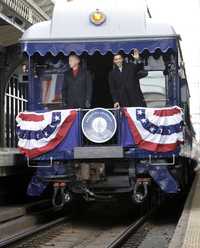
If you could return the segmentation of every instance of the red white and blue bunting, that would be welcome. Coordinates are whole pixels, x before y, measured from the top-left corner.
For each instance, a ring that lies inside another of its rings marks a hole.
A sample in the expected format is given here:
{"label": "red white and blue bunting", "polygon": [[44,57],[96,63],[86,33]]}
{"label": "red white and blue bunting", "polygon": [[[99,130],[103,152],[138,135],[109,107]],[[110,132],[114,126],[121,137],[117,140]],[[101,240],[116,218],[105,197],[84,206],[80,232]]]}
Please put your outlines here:
{"label": "red white and blue bunting", "polygon": [[125,116],[127,117],[129,127],[135,143],[139,148],[144,149],[148,151],[159,152],[169,152],[175,150],[180,143],[183,143],[183,113],[180,107],[175,106],[175,107],[155,109],[153,108],[128,108],[124,109]]}
{"label": "red white and blue bunting", "polygon": [[42,113],[28,112],[24,112],[19,114],[16,119],[17,123],[18,146],[22,154],[23,154],[30,158],[36,157],[54,149],[57,145],[61,143],[68,133],[76,118],[77,112],[74,110],[61,110],[57,111],[54,111]]}
{"label": "red white and blue bunting", "polygon": [[[74,147],[79,145],[80,125],[74,125],[78,112],[77,110],[58,110],[56,111],[51,111],[43,113],[27,112],[20,113],[16,118],[17,124],[18,146],[22,154],[30,158],[37,157],[51,151],[65,151],[68,149],[73,152]],[[125,128],[129,130],[129,136],[127,136],[127,132],[122,132],[122,140],[126,140],[126,138],[131,137],[129,144],[134,145],[138,148],[151,152],[172,152],[176,150],[179,144],[183,143],[183,111],[178,107],[172,107],[168,108],[161,108],[157,109],[153,108],[124,108],[125,119],[122,118],[122,121],[127,120],[128,124]],[[122,142],[121,146],[126,147],[127,145]],[[58,146],[62,143],[62,147]]]}

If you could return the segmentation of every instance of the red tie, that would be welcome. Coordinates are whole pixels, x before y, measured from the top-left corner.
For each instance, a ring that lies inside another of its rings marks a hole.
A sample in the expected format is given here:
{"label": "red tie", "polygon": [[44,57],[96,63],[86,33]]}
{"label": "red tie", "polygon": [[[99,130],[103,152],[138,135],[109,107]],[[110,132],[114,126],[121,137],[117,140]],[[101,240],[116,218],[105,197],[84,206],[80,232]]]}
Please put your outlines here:
{"label": "red tie", "polygon": [[73,69],[73,76],[74,78],[77,77],[79,70],[79,68],[75,68],[77,69]]}

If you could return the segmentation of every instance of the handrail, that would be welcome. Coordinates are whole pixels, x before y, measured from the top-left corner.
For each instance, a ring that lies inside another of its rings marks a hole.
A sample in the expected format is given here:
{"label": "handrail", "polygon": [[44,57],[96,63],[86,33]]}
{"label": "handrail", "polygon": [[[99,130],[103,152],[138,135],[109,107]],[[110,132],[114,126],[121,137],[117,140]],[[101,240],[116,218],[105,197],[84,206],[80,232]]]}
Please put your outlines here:
{"label": "handrail", "polygon": [[15,12],[20,16],[30,23],[33,24],[49,19],[49,17],[40,7],[35,4],[30,0],[0,0],[0,2]]}

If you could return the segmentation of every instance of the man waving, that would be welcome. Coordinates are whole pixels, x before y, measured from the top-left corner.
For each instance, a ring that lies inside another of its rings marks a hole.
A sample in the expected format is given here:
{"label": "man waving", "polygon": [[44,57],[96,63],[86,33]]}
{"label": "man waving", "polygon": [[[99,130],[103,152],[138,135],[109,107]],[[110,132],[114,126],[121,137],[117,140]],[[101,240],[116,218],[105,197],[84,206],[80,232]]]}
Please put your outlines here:
{"label": "man waving", "polygon": [[113,62],[114,66],[112,71],[110,72],[109,77],[109,81],[111,94],[113,99],[114,105],[115,108],[120,107],[146,107],[146,105],[142,92],[140,88],[139,79],[143,77],[147,76],[147,72],[144,71],[144,66],[142,62],[140,60],[139,51],[136,49],[134,49],[134,54],[132,55],[134,59],[134,63],[124,63],[124,59],[122,55],[118,53],[118,54],[114,55]]}

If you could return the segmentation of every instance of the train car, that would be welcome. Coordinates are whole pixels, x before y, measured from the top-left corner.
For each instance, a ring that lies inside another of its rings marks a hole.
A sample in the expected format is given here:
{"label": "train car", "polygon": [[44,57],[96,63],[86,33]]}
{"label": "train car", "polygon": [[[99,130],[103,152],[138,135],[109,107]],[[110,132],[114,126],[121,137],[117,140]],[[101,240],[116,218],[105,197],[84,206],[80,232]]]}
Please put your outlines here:
{"label": "train car", "polygon": [[[53,202],[54,206],[62,206],[73,199],[80,197],[87,201],[109,200],[127,196],[138,204],[144,203],[148,196],[156,195],[157,199],[162,195],[176,195],[185,190],[191,181],[195,161],[191,156],[194,133],[190,120],[189,93],[186,75],[180,45],[180,37],[170,25],[155,22],[149,17],[144,0],[83,0],[76,0],[72,1],[61,0],[56,1],[52,19],[32,26],[24,33],[21,39],[21,45],[28,62],[29,80],[29,92],[28,111],[20,113],[17,117],[17,132],[19,139],[18,145],[20,150],[26,157],[28,166],[36,168],[36,173],[29,185],[28,190],[29,195],[40,195],[48,184],[53,184]],[[114,108],[108,84],[108,76],[112,66],[113,55],[119,52],[123,53],[129,63],[133,49],[138,49],[148,75],[140,80],[140,84],[146,103],[148,107],[134,107]],[[93,97],[91,109],[64,109],[62,102],[62,86],[65,73],[68,69],[68,56],[72,53],[79,55],[83,65],[91,72],[93,80]]]}

